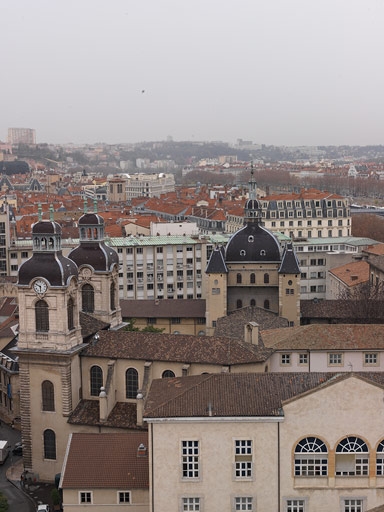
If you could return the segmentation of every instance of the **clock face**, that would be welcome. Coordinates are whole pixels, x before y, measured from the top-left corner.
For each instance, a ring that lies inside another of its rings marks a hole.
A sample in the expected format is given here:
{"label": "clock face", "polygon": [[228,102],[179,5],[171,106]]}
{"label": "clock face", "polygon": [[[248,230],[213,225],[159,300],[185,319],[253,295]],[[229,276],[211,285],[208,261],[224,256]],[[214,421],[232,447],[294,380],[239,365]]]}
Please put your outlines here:
{"label": "clock face", "polygon": [[42,280],[36,280],[33,286],[35,292],[41,294],[45,293],[47,289],[47,284]]}

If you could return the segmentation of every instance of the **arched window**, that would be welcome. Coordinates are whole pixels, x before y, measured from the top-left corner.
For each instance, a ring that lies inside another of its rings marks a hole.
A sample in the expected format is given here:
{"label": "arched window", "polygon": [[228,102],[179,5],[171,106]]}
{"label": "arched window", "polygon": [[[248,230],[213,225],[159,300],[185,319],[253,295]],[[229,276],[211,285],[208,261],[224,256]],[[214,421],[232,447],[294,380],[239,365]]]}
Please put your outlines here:
{"label": "arched window", "polygon": [[165,370],[162,374],[162,378],[174,378],[175,376],[174,372],[170,370]]}
{"label": "arched window", "polygon": [[35,305],[35,316],[36,332],[49,332],[49,311],[47,302],[43,300],[38,300]]}
{"label": "arched window", "polygon": [[369,451],[367,445],[362,439],[353,436],[349,436],[340,441],[336,448],[336,461],[335,474],[338,476],[364,476],[368,475],[369,469]]}
{"label": "arched window", "polygon": [[238,299],[236,303],[236,305],[237,309],[243,308],[242,307],[242,300],[240,299]]}
{"label": "arched window", "polygon": [[91,396],[99,396],[100,392],[100,389],[103,385],[103,374],[102,370],[98,365],[97,367],[96,365],[91,367],[90,372],[90,392]]}
{"label": "arched window", "polygon": [[384,476],[384,440],[379,443],[379,444],[377,448],[376,459],[376,475],[380,476]]}
{"label": "arched window", "polygon": [[256,306],[256,302],[255,299],[251,299],[250,304],[250,306]]}
{"label": "arched window", "polygon": [[264,302],[264,309],[265,309],[269,310],[270,308],[270,301],[267,299],[265,299]]}
{"label": "arched window", "polygon": [[307,437],[303,439],[296,445],[294,457],[294,472],[295,476],[327,476],[328,470],[328,451],[324,442],[318,438],[314,437]]}
{"label": "arched window", "polygon": [[111,311],[115,311],[116,308],[115,303],[115,286],[114,282],[112,282],[110,288],[110,305]]}
{"label": "arched window", "polygon": [[131,399],[135,399],[137,395],[138,389],[138,374],[137,370],[133,368],[129,368],[126,372],[126,398]]}
{"label": "arched window", "polygon": [[67,314],[68,330],[73,330],[74,328],[74,303],[72,298],[69,298],[67,305]]}
{"label": "arched window", "polygon": [[45,380],[42,384],[42,410],[45,411],[54,411],[55,409],[54,396],[54,388],[53,383],[47,380]]}
{"label": "arched window", "polygon": [[93,287],[89,284],[85,284],[82,288],[82,311],[84,312],[93,313],[94,311],[94,291]]}
{"label": "arched window", "polygon": [[56,458],[56,438],[55,433],[52,429],[48,429],[44,431],[44,458],[47,459],[51,459],[55,460]]}
{"label": "arched window", "polygon": [[270,274],[266,273],[264,275],[264,283],[267,284],[269,283],[269,275]]}
{"label": "arched window", "polygon": [[241,284],[242,282],[242,276],[239,272],[236,277],[236,280],[237,284]]}
{"label": "arched window", "polygon": [[255,279],[255,274],[253,273],[251,274],[250,275],[250,282],[251,284],[255,284],[256,280]]}

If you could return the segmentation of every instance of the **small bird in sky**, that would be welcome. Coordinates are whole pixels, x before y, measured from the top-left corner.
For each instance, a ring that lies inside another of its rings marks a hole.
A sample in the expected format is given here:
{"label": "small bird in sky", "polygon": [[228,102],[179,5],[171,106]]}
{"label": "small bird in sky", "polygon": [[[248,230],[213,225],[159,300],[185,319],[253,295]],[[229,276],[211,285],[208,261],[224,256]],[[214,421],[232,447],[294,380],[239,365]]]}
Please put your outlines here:
{"label": "small bird in sky", "polygon": [[145,91],[144,89],[142,90],[141,91],[142,94],[146,92]]}

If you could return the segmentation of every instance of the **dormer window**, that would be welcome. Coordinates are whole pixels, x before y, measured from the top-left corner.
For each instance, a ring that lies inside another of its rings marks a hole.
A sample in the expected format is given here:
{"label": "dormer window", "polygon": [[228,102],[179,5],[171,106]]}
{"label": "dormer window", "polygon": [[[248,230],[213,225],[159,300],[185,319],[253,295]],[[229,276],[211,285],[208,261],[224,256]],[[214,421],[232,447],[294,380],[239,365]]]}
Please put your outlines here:
{"label": "dormer window", "polygon": [[246,255],[246,251],[245,250],[241,250],[240,252],[240,256],[245,256]]}
{"label": "dormer window", "polygon": [[253,241],[254,243],[254,236],[250,235],[248,238],[248,242],[252,243]]}
{"label": "dormer window", "polygon": [[266,255],[266,251],[265,250],[261,250],[260,253],[261,256],[265,256]]}

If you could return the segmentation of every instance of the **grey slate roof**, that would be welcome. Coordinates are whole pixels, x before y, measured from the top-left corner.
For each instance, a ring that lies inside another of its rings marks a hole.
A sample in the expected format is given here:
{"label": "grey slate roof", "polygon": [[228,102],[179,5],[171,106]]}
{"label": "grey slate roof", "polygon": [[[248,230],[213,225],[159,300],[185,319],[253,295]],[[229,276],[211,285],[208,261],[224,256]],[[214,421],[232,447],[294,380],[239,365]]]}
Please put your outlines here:
{"label": "grey slate roof", "polygon": [[206,272],[208,274],[217,274],[228,273],[228,269],[225,263],[225,250],[223,246],[215,248],[211,254],[209,261],[207,265]]}
{"label": "grey slate roof", "polygon": [[282,261],[279,269],[279,273],[292,274],[300,274],[300,269],[298,260],[296,254],[293,249],[292,243],[287,244],[283,253]]}
{"label": "grey slate roof", "polygon": [[120,299],[120,302],[122,318],[141,318],[145,317],[162,318],[201,318],[205,317],[206,307],[206,303],[205,299],[181,299],[175,300],[171,299],[151,300],[144,300]]}

